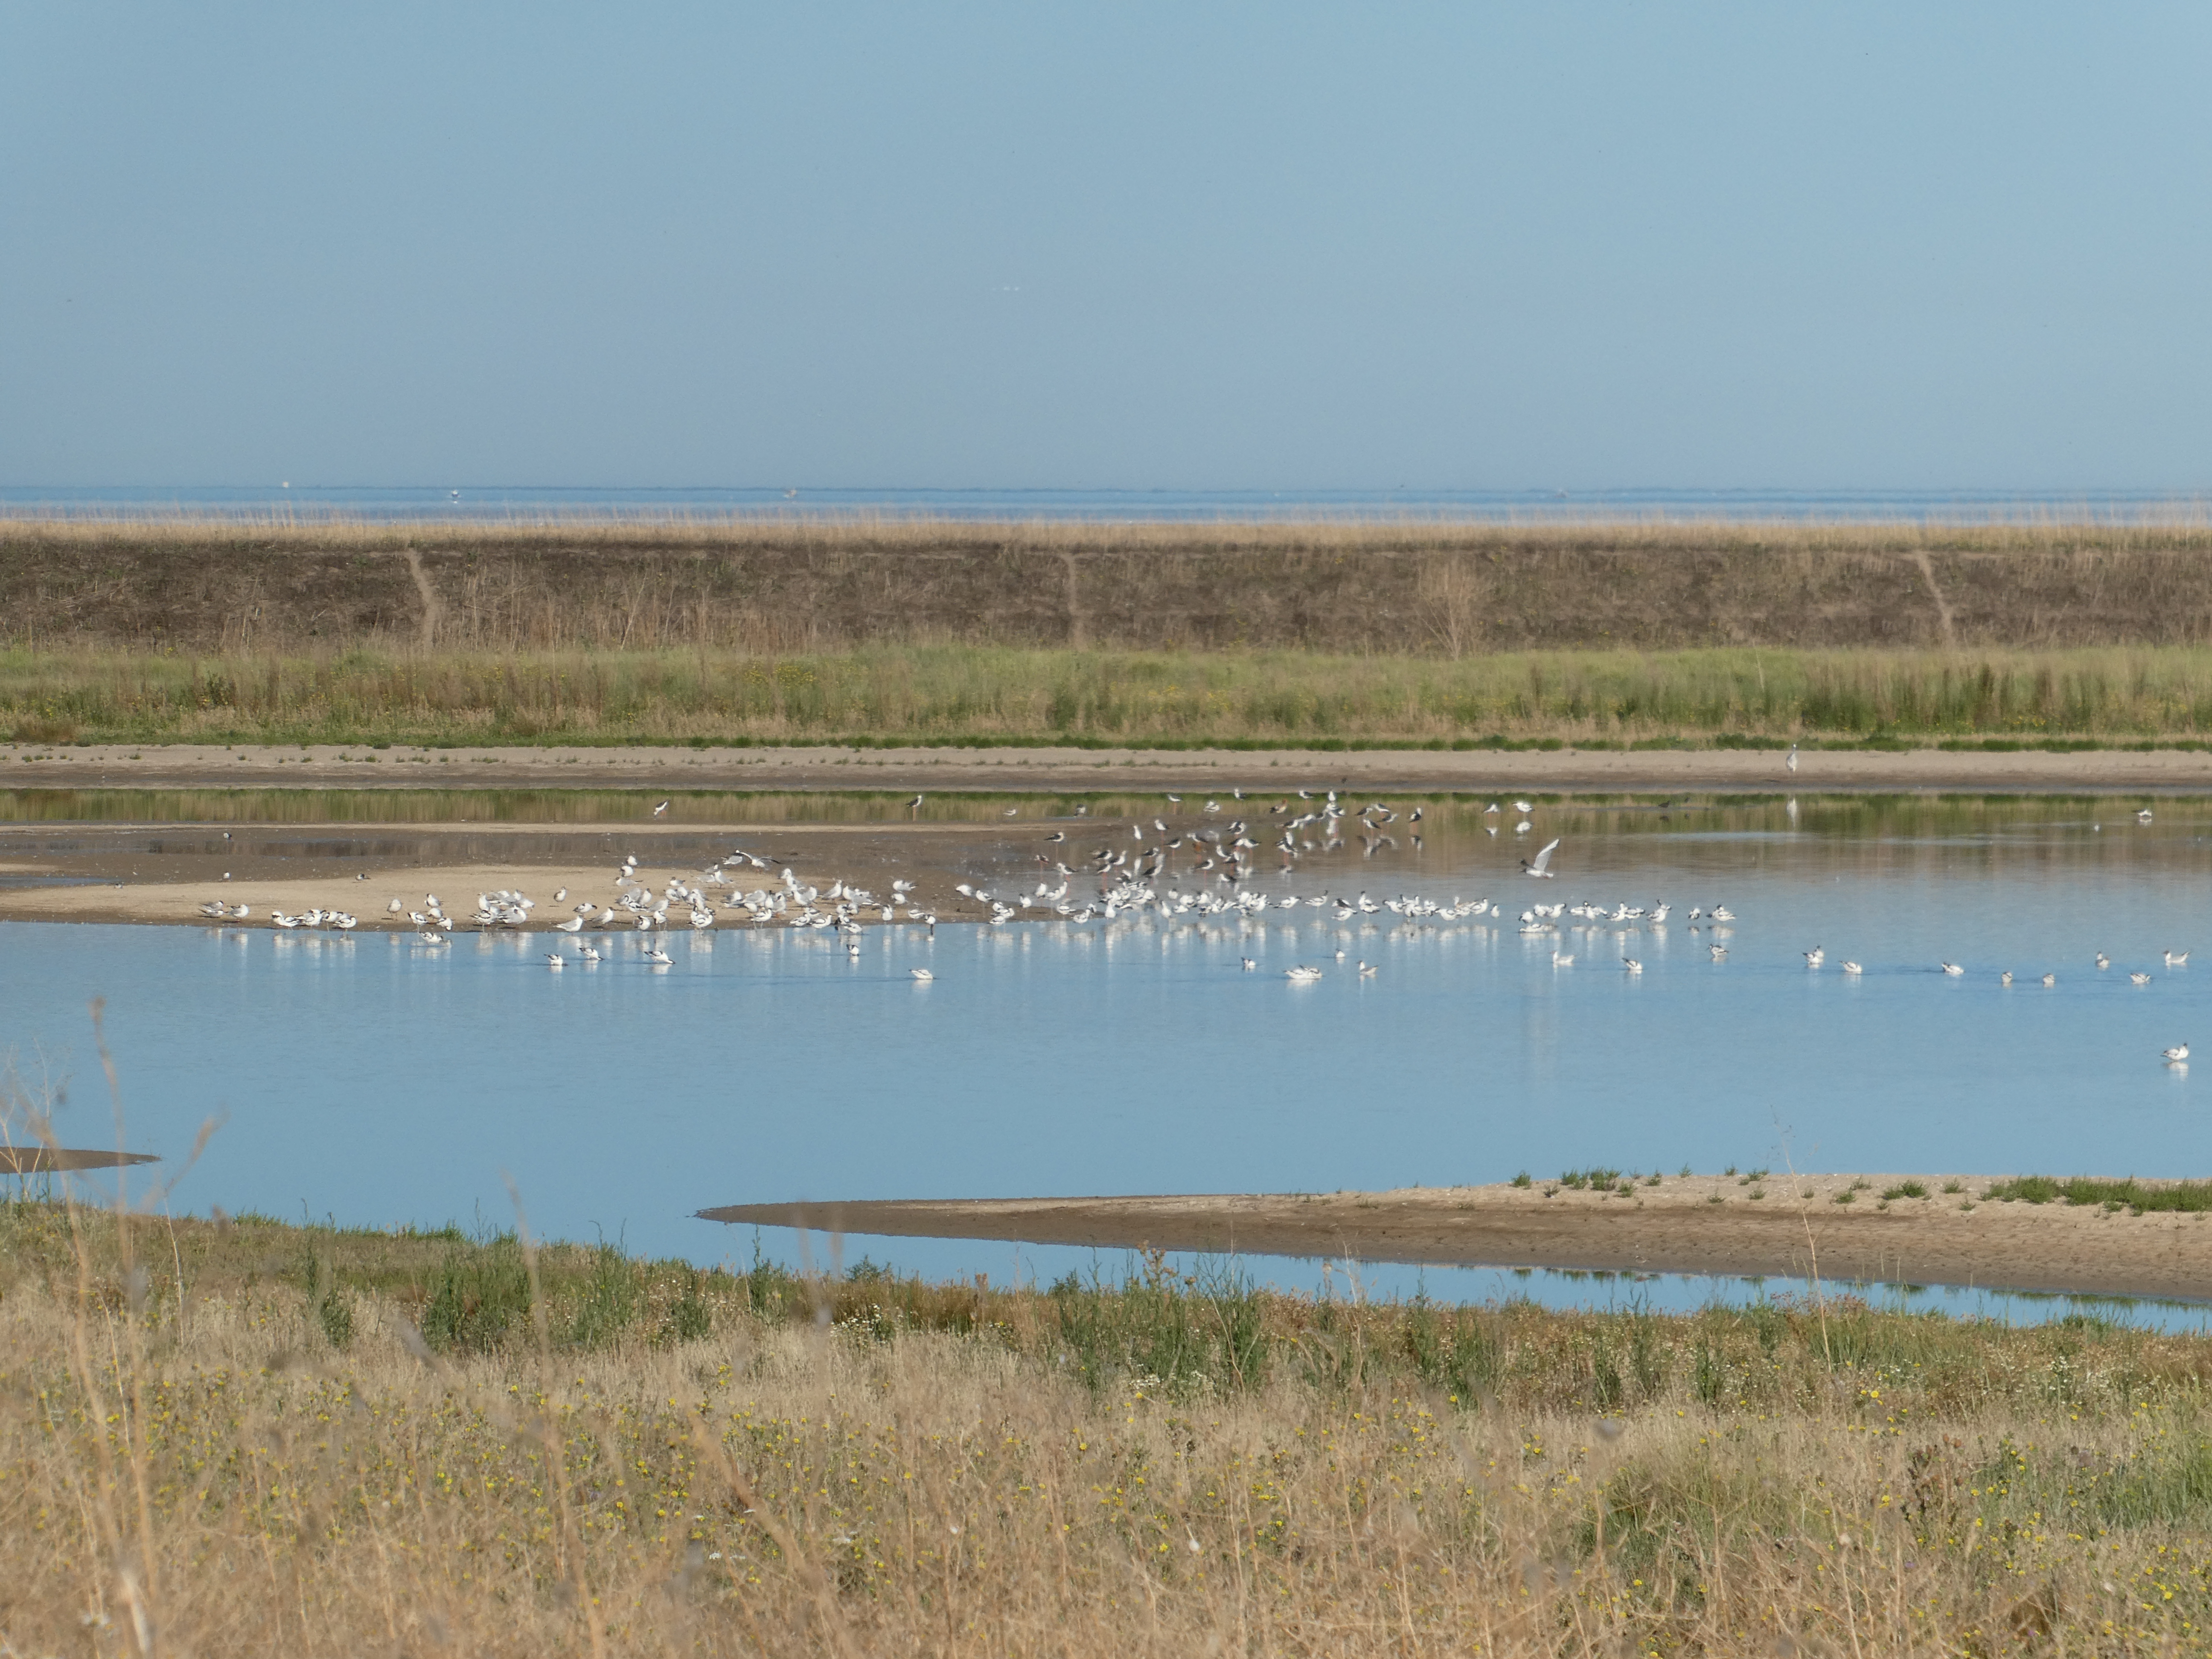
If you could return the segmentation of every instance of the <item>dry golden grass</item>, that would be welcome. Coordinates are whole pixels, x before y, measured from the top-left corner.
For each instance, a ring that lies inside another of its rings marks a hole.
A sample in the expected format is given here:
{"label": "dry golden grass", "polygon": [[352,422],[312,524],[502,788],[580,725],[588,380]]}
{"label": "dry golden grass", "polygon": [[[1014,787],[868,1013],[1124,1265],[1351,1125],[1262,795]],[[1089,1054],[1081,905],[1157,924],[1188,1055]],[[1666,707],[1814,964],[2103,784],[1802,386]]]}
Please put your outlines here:
{"label": "dry golden grass", "polygon": [[[270,1250],[416,1271],[426,1241],[281,1229],[117,1225],[33,1205],[7,1212],[0,1396],[1,1633],[13,1653],[362,1654],[1879,1654],[2202,1650],[2212,1611],[2212,1471],[2203,1342],[2088,1324],[2021,1333],[1831,1305],[1680,1318],[1312,1305],[1179,1284],[1154,1265],[1132,1289],[1017,1293],[856,1277],[807,1285],[768,1271],[717,1277],[710,1317],[687,1339],[639,1323],[586,1340],[569,1301],[542,1295],[533,1325],[479,1350],[425,1346],[404,1297],[358,1288],[335,1346],[328,1283],[250,1271]],[[1148,1371],[1140,1342],[1172,1322],[1227,1332],[1258,1305],[1268,1343],[1213,1342],[1265,1367]],[[1104,1367],[1095,1325],[1136,1311]]]}

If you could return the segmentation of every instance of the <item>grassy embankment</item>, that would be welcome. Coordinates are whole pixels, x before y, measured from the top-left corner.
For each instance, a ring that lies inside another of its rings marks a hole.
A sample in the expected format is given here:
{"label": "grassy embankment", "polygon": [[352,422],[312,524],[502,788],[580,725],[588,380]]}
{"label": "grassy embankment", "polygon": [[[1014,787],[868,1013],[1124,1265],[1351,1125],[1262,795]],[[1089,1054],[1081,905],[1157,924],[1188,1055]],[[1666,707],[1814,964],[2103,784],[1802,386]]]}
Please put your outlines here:
{"label": "grassy embankment", "polygon": [[513,1239],[166,1222],[21,1202],[0,1209],[0,1632],[16,1652],[428,1653],[1876,1653],[2204,1650],[2212,1635],[2212,1343],[2088,1320],[2025,1330],[1870,1310],[1848,1300],[1674,1316],[1312,1302],[1174,1276],[1154,1260],[1124,1287],[929,1285],[858,1268],[831,1279],[756,1267],[710,1273],[573,1246],[529,1253]]}
{"label": "grassy embankment", "polygon": [[2212,737],[2212,651],[2187,647],[1972,653],[1727,649],[1670,653],[1518,653],[1456,658],[1255,652],[1132,653],[956,646],[890,646],[823,655],[764,657],[687,651],[498,653],[357,649],[337,654],[187,656],[88,649],[0,651],[0,732],[27,742],[425,744],[878,743],[1283,746],[1833,743],[1888,746],[1964,741],[1974,745],[2194,744]]}
{"label": "grassy embankment", "polygon": [[963,524],[920,519],[556,520],[523,525],[165,520],[0,523],[0,732],[29,741],[770,743],[840,740],[1115,744],[1826,742],[2197,742],[2212,734],[2212,528],[2184,517],[2171,525],[1458,524],[1404,520],[1318,523]]}

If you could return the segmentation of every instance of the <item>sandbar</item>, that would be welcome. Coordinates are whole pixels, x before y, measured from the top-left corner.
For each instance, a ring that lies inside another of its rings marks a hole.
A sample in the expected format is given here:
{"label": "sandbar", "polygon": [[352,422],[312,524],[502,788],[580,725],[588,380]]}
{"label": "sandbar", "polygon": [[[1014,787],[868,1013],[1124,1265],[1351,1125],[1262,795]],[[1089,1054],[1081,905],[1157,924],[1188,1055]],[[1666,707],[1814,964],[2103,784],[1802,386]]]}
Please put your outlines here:
{"label": "sandbar", "polygon": [[[2203,1212],[2131,1213],[2090,1206],[1983,1200],[1992,1176],[1770,1174],[1758,1184],[1727,1176],[1671,1176],[1620,1197],[1544,1182],[1301,1194],[1217,1194],[750,1204],[701,1210],[702,1219],[857,1235],[978,1239],[1031,1243],[1419,1263],[1974,1286],[1995,1290],[2187,1299],[2212,1297],[2212,1218]],[[1916,1181],[1929,1196],[1881,1200],[1881,1192]]]}

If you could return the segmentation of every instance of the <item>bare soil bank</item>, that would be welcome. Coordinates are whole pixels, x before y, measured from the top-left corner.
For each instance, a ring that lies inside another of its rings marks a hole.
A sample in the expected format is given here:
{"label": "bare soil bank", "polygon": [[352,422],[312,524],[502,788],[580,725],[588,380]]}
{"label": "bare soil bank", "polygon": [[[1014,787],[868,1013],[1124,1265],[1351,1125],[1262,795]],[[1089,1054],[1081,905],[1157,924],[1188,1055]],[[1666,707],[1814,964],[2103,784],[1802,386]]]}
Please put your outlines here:
{"label": "bare soil bank", "polygon": [[1785,792],[1794,793],[1925,790],[1990,793],[2129,792],[2193,793],[2212,789],[2212,753],[2185,750],[2077,751],[1808,750],[1792,773],[1783,752],[1769,750],[1296,750],[801,746],[745,748],[527,745],[441,748],[392,745],[0,744],[0,788],[170,787],[487,789],[530,787],[1002,793],[1243,788],[1255,796],[1341,787],[1373,791]]}
{"label": "bare soil bank", "polygon": [[2202,643],[2212,634],[2212,529],[2181,526],[1620,525],[1521,527],[1417,524],[1076,525],[755,520],[690,526],[240,526],[189,520],[150,524],[0,523],[0,637],[16,643],[147,646],[194,652],[417,645],[497,649],[690,646],[776,652],[929,641],[1150,649],[1192,647],[1437,653],[1532,648],[1683,648],[1705,646],[2032,647]]}
{"label": "bare soil bank", "polygon": [[[2204,1213],[2107,1213],[2097,1208],[1977,1201],[1991,1177],[1958,1177],[1962,1193],[1943,1193],[1951,1176],[1770,1176],[1758,1188],[1724,1176],[1669,1177],[1627,1198],[1540,1184],[1319,1194],[1153,1196],[745,1205],[701,1211],[702,1218],[735,1224],[792,1226],[842,1233],[1397,1261],[1740,1276],[1817,1277],[1826,1280],[1962,1285],[2009,1290],[2193,1298],[2212,1296],[2212,1225]],[[1880,1191],[1916,1178],[1931,1196],[1880,1204]],[[1861,1182],[1852,1203],[1834,1200]]]}

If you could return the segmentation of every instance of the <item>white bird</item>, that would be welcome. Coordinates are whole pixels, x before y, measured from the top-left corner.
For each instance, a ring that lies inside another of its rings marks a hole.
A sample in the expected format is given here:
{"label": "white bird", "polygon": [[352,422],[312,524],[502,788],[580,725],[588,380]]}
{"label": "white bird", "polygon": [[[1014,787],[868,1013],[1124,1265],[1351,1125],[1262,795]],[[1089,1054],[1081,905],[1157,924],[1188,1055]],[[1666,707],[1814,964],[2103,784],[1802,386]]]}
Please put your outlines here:
{"label": "white bird", "polygon": [[1301,964],[1286,971],[1285,979],[1294,982],[1310,982],[1319,980],[1322,975],[1322,969]]}
{"label": "white bird", "polygon": [[2164,964],[2170,968],[2185,966],[2188,961],[2189,952],[2184,951],[2178,953],[2167,949],[2164,953]]}
{"label": "white bird", "polygon": [[387,906],[387,913],[391,915],[401,915],[403,908],[402,902],[397,896],[389,900]]}
{"label": "white bird", "polygon": [[1863,971],[1862,965],[1856,961],[1847,960],[1842,964],[1842,970],[1846,975],[1856,976],[1862,975]]}
{"label": "white bird", "polygon": [[1555,838],[1539,851],[1533,860],[1522,860],[1523,872],[1531,878],[1554,878],[1554,872],[1549,872],[1548,866],[1551,857],[1560,843],[1559,839]]}
{"label": "white bird", "polygon": [[1729,952],[1725,945],[1714,944],[1708,946],[1712,961],[1717,963],[1725,959]]}
{"label": "white bird", "polygon": [[2010,987],[2014,981],[2014,974],[2009,970],[2006,970],[2001,975],[2001,986]]}
{"label": "white bird", "polygon": [[667,965],[672,963],[672,958],[665,951],[654,946],[646,950],[643,954],[644,960],[657,965]]}
{"label": "white bird", "polygon": [[1256,961],[1253,958],[1247,957],[1241,958],[1241,965],[1243,971],[1254,971],[1256,968]]}
{"label": "white bird", "polygon": [[2146,808],[2138,811],[2136,815],[2136,820],[2139,823],[2147,825],[2153,822],[2153,813],[2151,809]]}
{"label": "white bird", "polygon": [[1822,966],[1825,960],[1825,946],[1817,946],[1813,950],[1803,953],[1808,968],[1816,969]]}
{"label": "white bird", "polygon": [[579,949],[579,955],[580,959],[588,963],[599,963],[602,958],[601,954],[596,948],[586,944],[580,944]]}
{"label": "white bird", "polygon": [[1965,971],[1962,966],[1954,963],[1945,962],[1940,964],[1942,972],[1948,976],[1961,976]]}
{"label": "white bird", "polygon": [[1643,965],[1638,960],[1629,957],[1623,957],[1622,960],[1626,972],[1632,975],[1640,975],[1643,971]]}
{"label": "white bird", "polygon": [[671,804],[669,800],[665,799],[652,809],[652,816],[657,818],[665,816]]}
{"label": "white bird", "polygon": [[2055,987],[2056,981],[2055,973],[2047,973],[2041,978],[2041,983],[2046,988]]}
{"label": "white bird", "polygon": [[1798,745],[1793,743],[1785,759],[1785,769],[1793,775],[1799,769]]}
{"label": "white bird", "polygon": [[566,933],[574,934],[580,932],[584,925],[584,917],[575,916],[568,920],[554,924],[555,930]]}
{"label": "white bird", "polygon": [[2190,1046],[2185,1042],[2162,1050],[2162,1056],[2169,1064],[2185,1063],[2190,1057]]}
{"label": "white bird", "polygon": [[1357,963],[1358,976],[1363,977],[1374,977],[1377,972],[1377,967],[1365,963],[1363,959]]}
{"label": "white bird", "polygon": [[918,982],[926,983],[933,981],[933,972],[925,968],[909,969],[910,978]]}
{"label": "white bird", "polygon": [[1571,953],[1563,954],[1555,950],[1553,956],[1553,965],[1556,968],[1571,967],[1575,960],[1574,955]]}
{"label": "white bird", "polygon": [[555,952],[547,954],[545,958],[550,968],[556,969],[564,968],[565,959],[560,953]]}
{"label": "white bird", "polygon": [[2130,976],[2131,984],[2140,987],[2150,983],[2150,975],[2146,972],[2132,972]]}
{"label": "white bird", "polygon": [[2109,968],[2110,963],[2108,956],[2101,951],[2098,951],[2095,957],[2096,968],[2100,971]]}
{"label": "white bird", "polygon": [[1502,810],[1499,803],[1493,801],[1484,809],[1484,816],[1498,815]]}
{"label": "white bird", "polygon": [[556,902],[565,902],[568,896],[568,890],[564,887],[557,889],[554,896]]}
{"label": "white bird", "polygon": [[1534,811],[1532,804],[1523,799],[1517,799],[1512,803],[1515,811],[1525,816]]}

